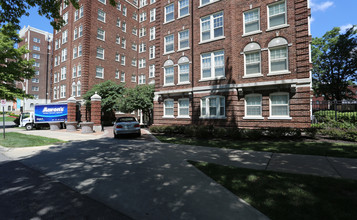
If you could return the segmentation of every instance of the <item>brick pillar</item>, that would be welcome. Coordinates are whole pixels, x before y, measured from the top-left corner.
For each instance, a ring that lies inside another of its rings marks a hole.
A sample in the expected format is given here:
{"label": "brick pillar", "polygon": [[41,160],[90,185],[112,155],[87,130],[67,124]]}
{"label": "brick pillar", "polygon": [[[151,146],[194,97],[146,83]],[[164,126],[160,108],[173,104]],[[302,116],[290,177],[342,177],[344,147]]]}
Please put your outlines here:
{"label": "brick pillar", "polygon": [[88,119],[89,117],[86,118],[86,113],[87,115],[85,102],[82,102],[81,105],[80,109],[81,115],[81,119],[79,119],[83,122],[85,122],[89,121]]}
{"label": "brick pillar", "polygon": [[68,114],[67,118],[67,122],[76,122],[76,99],[74,97],[70,97],[67,101],[68,105],[67,103],[68,107],[67,110]]}
{"label": "brick pillar", "polygon": [[96,92],[91,98],[91,121],[94,122],[93,129],[95,131],[101,131],[101,98]]}

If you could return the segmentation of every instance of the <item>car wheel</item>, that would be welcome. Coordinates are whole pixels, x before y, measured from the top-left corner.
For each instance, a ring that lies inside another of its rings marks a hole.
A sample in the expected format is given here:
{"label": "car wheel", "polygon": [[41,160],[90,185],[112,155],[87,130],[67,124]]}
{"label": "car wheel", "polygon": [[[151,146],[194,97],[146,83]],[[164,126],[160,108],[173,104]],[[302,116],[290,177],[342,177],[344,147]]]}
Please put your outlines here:
{"label": "car wheel", "polygon": [[32,130],[33,129],[33,125],[31,124],[26,124],[25,128],[26,126],[26,130]]}
{"label": "car wheel", "polygon": [[141,136],[141,132],[136,135],[138,137],[140,137]]}
{"label": "car wheel", "polygon": [[117,138],[115,139],[119,138],[119,135],[114,133],[113,133],[114,134],[114,138]]}

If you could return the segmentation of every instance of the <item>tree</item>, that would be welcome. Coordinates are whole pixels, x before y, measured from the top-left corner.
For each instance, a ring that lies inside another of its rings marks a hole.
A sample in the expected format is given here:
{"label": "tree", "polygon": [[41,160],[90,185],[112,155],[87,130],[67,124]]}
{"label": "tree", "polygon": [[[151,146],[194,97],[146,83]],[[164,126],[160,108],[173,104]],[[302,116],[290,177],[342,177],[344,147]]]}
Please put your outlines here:
{"label": "tree", "polygon": [[102,83],[94,85],[91,90],[87,91],[85,95],[84,93],[83,99],[86,100],[86,106],[89,107],[90,105],[90,99],[95,93],[96,92],[102,98],[101,103],[102,111],[104,114],[104,116],[101,121],[110,122],[114,121],[115,117],[115,111],[118,110],[117,106],[118,100],[120,100],[125,90],[124,85],[125,84],[117,84],[114,82],[109,80]]}
{"label": "tree", "polygon": [[354,25],[344,33],[340,34],[340,28],[336,27],[325,33],[322,38],[315,37],[312,42],[312,56],[313,68],[312,72],[313,76],[313,87],[315,94],[322,95],[324,96],[326,100],[335,100],[352,99],[352,91],[348,89],[348,86],[356,82],[357,74],[357,31]]}
{"label": "tree", "polygon": [[153,122],[152,121],[153,97],[154,99],[154,86],[152,85],[139,85],[134,88],[127,88],[118,104],[118,108],[120,111],[128,113],[137,110],[142,110],[143,115],[147,117],[149,119],[149,123]]}
{"label": "tree", "polygon": [[0,97],[6,99],[13,100],[13,101],[17,98],[31,98],[31,95],[26,95],[22,89],[16,88],[16,81],[21,81],[25,79],[30,79],[35,73],[33,66],[35,60],[27,60],[23,58],[25,54],[29,53],[30,51],[26,49],[26,45],[23,46],[17,49],[15,48],[15,44],[21,42],[21,40],[16,32],[16,27],[13,25],[7,24],[0,29]]}
{"label": "tree", "polygon": [[[64,22],[60,13],[60,8],[62,0],[0,0],[0,25],[11,23],[16,26],[17,29],[19,29],[20,18],[24,15],[29,16],[28,10],[32,7],[39,7],[38,11],[39,15],[44,16],[49,19],[55,19],[50,23],[55,29],[59,29]],[[76,0],[64,0],[65,4],[72,4],[76,8],[80,7]],[[109,0],[111,5],[115,6],[116,4],[115,0]]]}

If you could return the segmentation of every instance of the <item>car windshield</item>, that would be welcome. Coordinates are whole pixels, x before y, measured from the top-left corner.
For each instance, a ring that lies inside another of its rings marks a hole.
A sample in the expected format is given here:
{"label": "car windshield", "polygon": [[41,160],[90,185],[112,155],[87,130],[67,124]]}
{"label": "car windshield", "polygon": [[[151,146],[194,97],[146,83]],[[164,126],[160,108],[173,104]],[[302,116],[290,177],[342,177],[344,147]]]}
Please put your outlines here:
{"label": "car windshield", "polygon": [[30,113],[23,113],[22,115],[22,119],[29,118],[30,117]]}
{"label": "car windshield", "polygon": [[133,117],[120,117],[122,118],[118,118],[116,122],[136,122],[136,119]]}

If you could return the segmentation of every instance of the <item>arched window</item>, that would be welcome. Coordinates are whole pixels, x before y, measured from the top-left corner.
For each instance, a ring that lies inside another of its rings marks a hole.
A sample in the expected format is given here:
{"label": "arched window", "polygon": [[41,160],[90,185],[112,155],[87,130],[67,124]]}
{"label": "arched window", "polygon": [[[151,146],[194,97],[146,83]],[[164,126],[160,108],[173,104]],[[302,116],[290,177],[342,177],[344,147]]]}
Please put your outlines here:
{"label": "arched window", "polygon": [[167,60],[166,62],[165,60],[164,67],[164,85],[174,85],[174,64],[172,60]]}
{"label": "arched window", "polygon": [[79,80],[77,83],[77,96],[81,96],[81,83]]}
{"label": "arched window", "polygon": [[185,56],[183,57],[181,57],[178,62],[178,75],[179,75],[178,79],[179,83],[189,83],[189,59]]}
{"label": "arched window", "polygon": [[244,51],[245,72],[245,76],[249,76],[247,77],[254,76],[261,76],[261,48],[259,44],[254,42],[252,42],[245,46]]}
{"label": "arched window", "polygon": [[287,40],[281,37],[277,37],[270,41],[268,45],[269,51],[269,73],[271,74],[288,73],[288,44]]}

